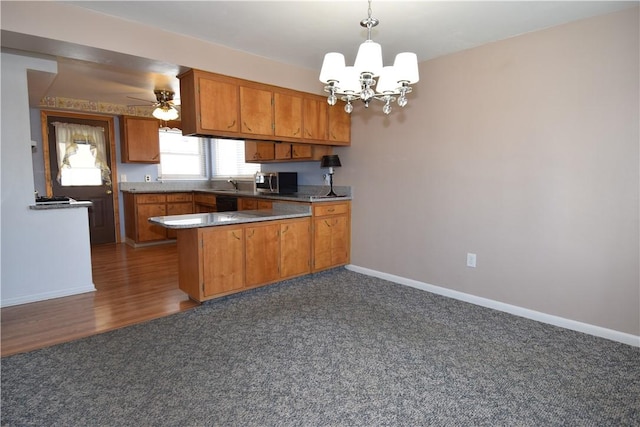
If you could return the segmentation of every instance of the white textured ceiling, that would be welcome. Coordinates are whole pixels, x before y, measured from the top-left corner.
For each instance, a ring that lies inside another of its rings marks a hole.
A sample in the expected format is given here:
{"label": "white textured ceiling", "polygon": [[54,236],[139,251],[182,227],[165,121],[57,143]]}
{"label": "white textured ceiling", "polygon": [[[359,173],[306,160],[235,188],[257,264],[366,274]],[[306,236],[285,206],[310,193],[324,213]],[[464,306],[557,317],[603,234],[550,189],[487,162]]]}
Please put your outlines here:
{"label": "white textured ceiling", "polygon": [[[367,16],[368,1],[316,1],[95,1],[63,2],[72,5],[197,38],[282,62],[319,70],[325,53],[332,51],[344,53],[348,63],[352,63],[359,45],[366,37],[366,31],[358,23]],[[589,1],[408,1],[374,0],[371,5],[372,16],[380,20],[380,25],[373,30],[372,39],[382,45],[385,64],[391,64],[396,53],[414,51],[422,61],[525,33],[634,6],[639,2]],[[177,82],[163,82],[160,74],[149,71],[96,68],[79,61],[63,61],[59,74],[46,95],[114,102],[118,99],[105,93],[94,93],[97,87],[103,92],[138,93],[149,100],[153,98],[152,89],[158,87],[175,86]]]}

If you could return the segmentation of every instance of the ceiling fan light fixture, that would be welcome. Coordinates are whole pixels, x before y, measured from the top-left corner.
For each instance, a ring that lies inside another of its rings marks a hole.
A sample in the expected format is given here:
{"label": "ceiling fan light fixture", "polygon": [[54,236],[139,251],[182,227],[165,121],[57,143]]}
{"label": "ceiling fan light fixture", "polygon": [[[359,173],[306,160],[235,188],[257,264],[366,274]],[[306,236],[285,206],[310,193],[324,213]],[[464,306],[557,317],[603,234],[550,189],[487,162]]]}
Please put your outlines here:
{"label": "ceiling fan light fixture", "polygon": [[162,105],[156,108],[152,113],[153,117],[163,121],[176,120],[179,116],[177,109],[170,105],[166,104],[167,105]]}
{"label": "ceiling fan light fixture", "polygon": [[152,113],[153,117],[163,121],[176,120],[179,116],[178,110],[170,103],[173,101],[174,96],[174,92],[166,90],[153,90],[157,100],[157,106]]}

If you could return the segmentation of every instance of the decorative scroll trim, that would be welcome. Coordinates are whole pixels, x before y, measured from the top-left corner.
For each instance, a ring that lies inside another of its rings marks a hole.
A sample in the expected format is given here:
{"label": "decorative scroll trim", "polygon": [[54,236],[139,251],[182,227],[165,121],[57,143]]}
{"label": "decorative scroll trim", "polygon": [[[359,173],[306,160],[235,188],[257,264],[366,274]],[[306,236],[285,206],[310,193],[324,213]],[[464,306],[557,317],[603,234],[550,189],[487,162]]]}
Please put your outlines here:
{"label": "decorative scroll trim", "polygon": [[78,111],[117,115],[124,115],[148,117],[152,117],[153,107],[139,106],[129,106],[102,102],[98,102],[79,99],[56,97],[47,97],[41,99],[39,106],[45,108],[54,108]]}

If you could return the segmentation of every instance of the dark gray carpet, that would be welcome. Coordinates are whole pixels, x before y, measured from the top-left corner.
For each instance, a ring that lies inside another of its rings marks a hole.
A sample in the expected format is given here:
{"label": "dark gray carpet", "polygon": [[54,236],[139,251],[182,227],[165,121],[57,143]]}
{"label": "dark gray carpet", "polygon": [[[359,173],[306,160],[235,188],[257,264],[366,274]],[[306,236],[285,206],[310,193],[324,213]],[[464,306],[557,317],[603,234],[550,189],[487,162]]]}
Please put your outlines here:
{"label": "dark gray carpet", "polygon": [[2,359],[2,424],[8,426],[328,426],[426,425],[579,426],[640,425],[640,349],[539,323],[351,272],[338,269],[209,302],[191,311],[66,344]]}

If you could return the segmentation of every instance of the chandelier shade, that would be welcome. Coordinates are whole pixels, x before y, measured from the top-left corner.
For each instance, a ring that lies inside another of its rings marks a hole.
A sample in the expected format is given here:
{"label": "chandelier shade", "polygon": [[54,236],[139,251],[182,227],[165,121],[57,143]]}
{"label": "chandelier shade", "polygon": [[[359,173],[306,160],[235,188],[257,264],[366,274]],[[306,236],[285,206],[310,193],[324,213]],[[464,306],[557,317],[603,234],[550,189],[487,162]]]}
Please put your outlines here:
{"label": "chandelier shade", "polygon": [[325,55],[320,75],[320,81],[326,84],[332,81],[339,81],[341,72],[345,67],[345,59],[343,54],[334,52],[330,52]]}
{"label": "chandelier shade", "polygon": [[382,52],[381,45],[370,40],[363,42],[360,46],[355,60],[354,67],[359,74],[367,73],[375,77],[379,75],[383,67]]}
{"label": "chandelier shade", "polygon": [[408,104],[406,95],[412,91],[411,85],[419,81],[417,54],[410,52],[397,53],[393,66],[384,66],[381,45],[371,40],[371,29],[379,24],[379,21],[371,16],[371,0],[369,0],[368,17],[360,22],[361,26],[367,28],[367,39],[360,46],[353,66],[346,66],[343,53],[331,52],[325,55],[320,74],[319,79],[325,86],[324,90],[329,93],[327,100],[328,104],[334,106],[339,98],[347,103],[344,108],[347,113],[351,113],[353,109],[352,101],[359,99],[364,102],[365,108],[369,107],[369,102],[374,99],[384,102],[383,111],[387,115],[392,111],[391,103],[396,101],[401,108]]}

